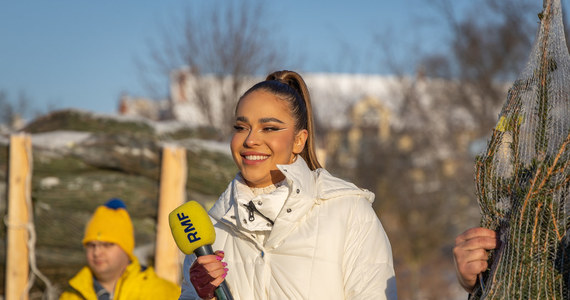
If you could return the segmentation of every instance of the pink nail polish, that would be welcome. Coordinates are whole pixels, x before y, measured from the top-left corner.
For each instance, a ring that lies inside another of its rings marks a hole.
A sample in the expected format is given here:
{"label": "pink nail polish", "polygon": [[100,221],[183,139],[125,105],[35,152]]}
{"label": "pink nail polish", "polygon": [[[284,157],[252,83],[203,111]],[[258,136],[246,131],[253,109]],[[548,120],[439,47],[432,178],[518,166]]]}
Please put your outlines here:
{"label": "pink nail polish", "polygon": [[228,265],[227,264],[226,262],[222,262],[222,263],[224,267]]}
{"label": "pink nail polish", "polygon": [[228,268],[224,268],[226,274],[229,270],[228,269]]}
{"label": "pink nail polish", "polygon": [[222,276],[222,278],[225,278],[227,275],[227,273],[224,273]]}
{"label": "pink nail polish", "polygon": [[216,259],[219,261],[221,261],[223,258],[219,256],[216,256]]}

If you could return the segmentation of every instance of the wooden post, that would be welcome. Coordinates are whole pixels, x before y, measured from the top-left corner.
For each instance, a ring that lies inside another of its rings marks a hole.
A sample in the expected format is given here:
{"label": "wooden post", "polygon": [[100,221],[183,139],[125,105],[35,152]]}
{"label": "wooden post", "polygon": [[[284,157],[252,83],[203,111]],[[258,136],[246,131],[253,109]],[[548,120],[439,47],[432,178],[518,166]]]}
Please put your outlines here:
{"label": "wooden post", "polygon": [[172,147],[166,146],[162,152],[162,159],[160,185],[160,192],[158,209],[157,232],[155,260],[155,269],[157,274],[163,278],[179,284],[181,278],[180,274],[181,264],[180,260],[181,254],[172,236],[169,225],[168,218],[169,213],[176,208],[184,203],[186,197],[185,188],[187,176],[186,157],[186,150],[182,148]]}
{"label": "wooden post", "polygon": [[9,170],[8,207],[7,230],[6,281],[5,300],[27,300],[29,296],[26,291],[28,282],[29,269],[28,244],[29,235],[27,226],[29,219],[28,197],[31,197],[31,170],[32,162],[31,143],[30,136],[25,134],[19,135],[12,135],[10,139]]}

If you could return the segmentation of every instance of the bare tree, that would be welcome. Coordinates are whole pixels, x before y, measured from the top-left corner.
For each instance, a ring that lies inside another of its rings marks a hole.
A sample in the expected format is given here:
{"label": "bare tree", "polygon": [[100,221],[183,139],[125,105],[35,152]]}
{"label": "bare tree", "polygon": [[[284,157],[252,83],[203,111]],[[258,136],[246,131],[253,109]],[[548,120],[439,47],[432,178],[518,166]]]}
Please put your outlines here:
{"label": "bare tree", "polygon": [[[391,239],[400,289],[399,296],[403,299],[448,299],[456,296],[449,287],[456,285],[450,250],[455,236],[470,222],[478,222],[478,212],[473,181],[474,154],[469,147],[473,141],[483,139],[489,134],[497,121],[497,114],[507,95],[507,88],[526,62],[536,29],[536,15],[541,9],[537,3],[534,7],[528,0],[480,1],[472,4],[470,12],[458,18],[453,1],[435,0],[431,2],[451,32],[450,38],[442,42],[439,53],[422,53],[419,47],[410,47],[410,52],[423,55],[418,59],[417,76],[413,78],[406,74],[407,66],[401,65],[391,56],[393,40],[378,39],[378,48],[386,57],[381,66],[389,66],[402,81],[398,88],[402,97],[401,111],[395,112],[401,126],[392,128],[391,139],[385,143],[375,140],[374,134],[364,134],[355,174],[357,183],[374,191],[378,199],[375,205]],[[412,141],[408,149],[401,148],[400,141],[406,139]]]}
{"label": "bare tree", "polygon": [[496,115],[506,96],[506,86],[515,79],[520,70],[524,67],[536,30],[536,14],[541,10],[538,1],[520,0],[510,0],[498,1],[488,0],[473,6],[472,13],[465,18],[460,20],[454,13],[454,6],[452,1],[446,0],[433,0],[433,6],[447,23],[447,27],[451,29],[451,37],[446,47],[442,47],[444,52],[426,56],[422,64],[427,76],[443,76],[461,81],[461,88],[446,97],[456,98],[456,105],[467,108],[481,124],[482,131],[479,135],[486,135],[496,121]]}
{"label": "bare tree", "polygon": [[[179,24],[172,30],[164,33],[161,42],[152,44],[150,65],[146,64],[145,69],[167,76],[174,70],[184,66],[187,70],[171,80],[185,81],[189,90],[185,91],[194,98],[187,100],[195,102],[210,125],[226,130],[228,123],[218,123],[231,120],[236,100],[244,90],[252,76],[266,73],[284,59],[284,43],[280,40],[276,40],[275,26],[271,26],[270,15],[263,1],[251,0],[242,2],[230,1],[209,1],[205,4],[188,8]],[[212,93],[212,89],[217,89],[220,93]],[[219,106],[213,105],[219,100]]]}
{"label": "bare tree", "polygon": [[11,129],[17,129],[23,125],[23,120],[28,114],[31,108],[31,100],[24,92],[20,92],[15,100],[11,100],[7,92],[0,90],[0,123]]}

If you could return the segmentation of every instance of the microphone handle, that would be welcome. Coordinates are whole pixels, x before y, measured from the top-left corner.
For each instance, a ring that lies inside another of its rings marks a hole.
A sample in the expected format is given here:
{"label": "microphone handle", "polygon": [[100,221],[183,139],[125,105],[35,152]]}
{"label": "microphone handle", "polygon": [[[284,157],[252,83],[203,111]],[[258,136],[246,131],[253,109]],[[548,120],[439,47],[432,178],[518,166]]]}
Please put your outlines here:
{"label": "microphone handle", "polygon": [[198,257],[206,255],[210,255],[214,254],[214,252],[211,245],[205,245],[199,247],[194,250],[194,254]]}
{"label": "microphone handle", "polygon": [[215,293],[217,300],[233,300],[233,298],[225,280],[216,288]]}
{"label": "microphone handle", "polygon": [[[216,288],[215,293],[217,300],[233,300],[233,298],[225,280]],[[194,250],[194,253],[197,257],[205,255],[209,255],[214,254],[214,252],[211,246],[212,245],[204,245]]]}

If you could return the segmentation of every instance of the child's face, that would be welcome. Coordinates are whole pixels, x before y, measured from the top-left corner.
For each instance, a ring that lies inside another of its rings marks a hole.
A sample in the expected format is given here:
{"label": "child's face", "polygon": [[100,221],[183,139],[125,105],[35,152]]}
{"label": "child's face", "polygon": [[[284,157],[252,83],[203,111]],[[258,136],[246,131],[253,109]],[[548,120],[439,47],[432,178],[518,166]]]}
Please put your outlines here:
{"label": "child's face", "polygon": [[266,91],[257,90],[253,92],[240,100],[236,112],[235,129],[231,143],[231,149],[233,158],[247,184],[252,187],[264,187],[283,180],[285,176],[277,169],[276,164],[289,164],[293,162],[295,155],[303,150],[307,136],[307,130],[295,131],[295,121],[286,102],[279,99],[274,95]]}

